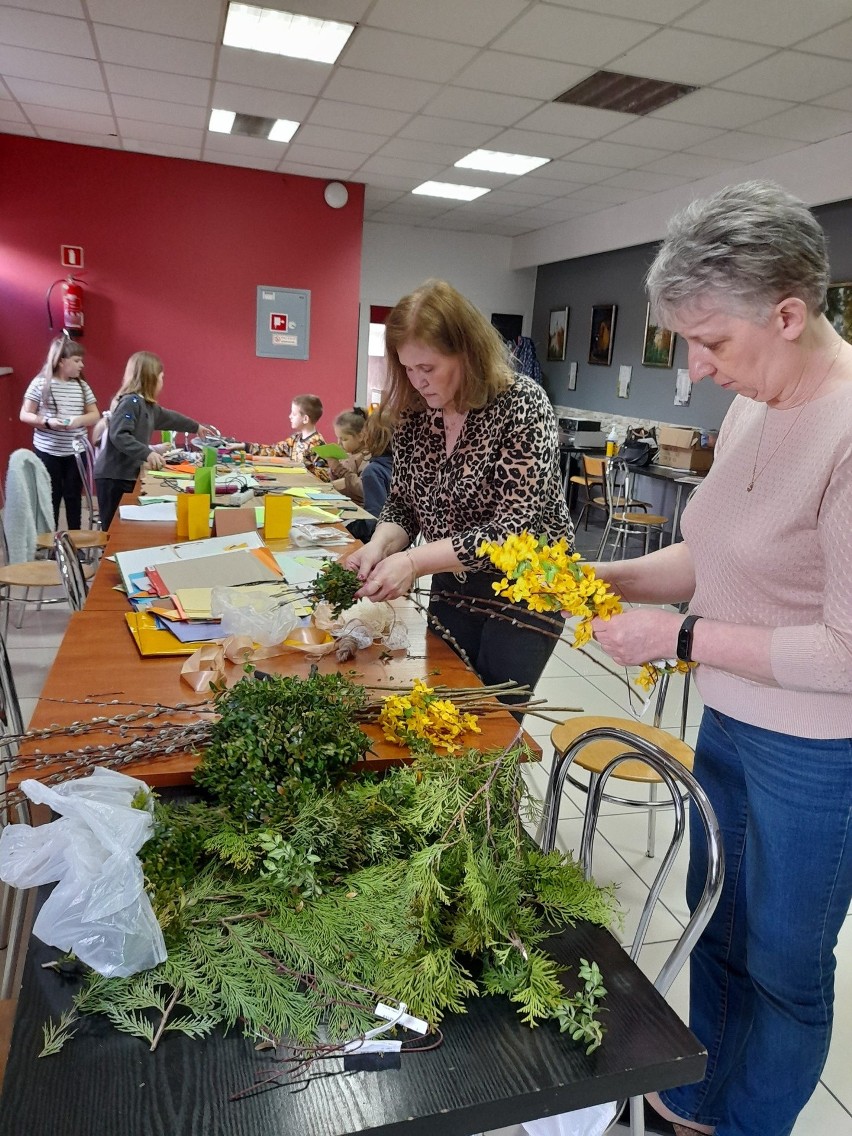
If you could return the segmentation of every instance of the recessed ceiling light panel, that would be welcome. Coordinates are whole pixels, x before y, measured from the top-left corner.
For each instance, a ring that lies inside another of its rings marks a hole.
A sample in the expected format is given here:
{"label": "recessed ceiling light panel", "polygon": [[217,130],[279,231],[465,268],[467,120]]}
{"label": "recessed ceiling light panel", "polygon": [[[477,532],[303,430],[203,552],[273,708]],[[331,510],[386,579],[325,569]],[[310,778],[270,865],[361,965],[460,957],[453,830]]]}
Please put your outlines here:
{"label": "recessed ceiling light panel", "polygon": [[300,125],[300,122],[284,119],[278,119],[269,131],[267,136],[269,140],[280,142],[289,142]]}
{"label": "recessed ceiling light panel", "polygon": [[224,45],[282,55],[330,64],[335,62],[354,29],[354,24],[319,19],[289,12],[233,2],[229,4],[223,41]]}
{"label": "recessed ceiling light panel", "polygon": [[211,112],[208,127],[210,131],[225,133],[230,133],[232,129],[235,118],[235,112],[222,109],[217,109],[213,108]]}
{"label": "recessed ceiling light panel", "polygon": [[479,149],[472,152],[455,163],[455,167],[476,169],[498,173],[517,175],[522,175],[542,166],[548,163],[551,159],[525,155]]}
{"label": "recessed ceiling light panel", "polygon": [[472,201],[489,192],[488,188],[432,181],[427,181],[411,190],[413,194],[439,197],[465,201]]}

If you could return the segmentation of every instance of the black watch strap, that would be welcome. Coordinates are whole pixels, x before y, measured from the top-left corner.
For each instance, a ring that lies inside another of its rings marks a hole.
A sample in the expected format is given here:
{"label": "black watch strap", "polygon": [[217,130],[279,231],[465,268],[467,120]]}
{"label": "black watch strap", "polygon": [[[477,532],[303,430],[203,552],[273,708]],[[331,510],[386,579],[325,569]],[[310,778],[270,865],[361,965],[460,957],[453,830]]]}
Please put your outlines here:
{"label": "black watch strap", "polygon": [[692,662],[692,657],[693,630],[695,623],[702,617],[697,615],[687,615],[683,621],[678,633],[676,653],[678,660],[685,662]]}

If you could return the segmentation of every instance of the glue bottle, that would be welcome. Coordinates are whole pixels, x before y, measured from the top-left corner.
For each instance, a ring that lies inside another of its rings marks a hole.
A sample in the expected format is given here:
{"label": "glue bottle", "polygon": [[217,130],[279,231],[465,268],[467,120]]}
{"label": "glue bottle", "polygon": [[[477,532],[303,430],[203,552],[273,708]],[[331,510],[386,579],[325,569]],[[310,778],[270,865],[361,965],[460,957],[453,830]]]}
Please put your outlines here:
{"label": "glue bottle", "polygon": [[606,457],[613,457],[617,452],[617,433],[615,425],[613,424],[606,439]]}

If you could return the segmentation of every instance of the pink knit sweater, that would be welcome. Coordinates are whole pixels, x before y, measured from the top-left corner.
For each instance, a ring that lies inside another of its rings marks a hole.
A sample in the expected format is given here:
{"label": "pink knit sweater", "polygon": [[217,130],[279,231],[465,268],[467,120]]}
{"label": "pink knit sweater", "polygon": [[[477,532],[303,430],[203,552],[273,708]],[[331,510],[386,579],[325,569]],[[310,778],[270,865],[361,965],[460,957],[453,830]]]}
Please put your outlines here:
{"label": "pink knit sweater", "polygon": [[[684,512],[682,530],[695,565],[696,587],[689,611],[715,620],[774,628],[771,644],[771,663],[775,684],[758,683],[706,665],[698,666],[695,679],[705,704],[743,722],[796,736],[816,738],[852,738],[852,386],[851,382],[804,407],[780,411],[739,396],[732,405],[721,428],[712,469]],[[745,490],[755,470],[756,478],[751,494]]]}

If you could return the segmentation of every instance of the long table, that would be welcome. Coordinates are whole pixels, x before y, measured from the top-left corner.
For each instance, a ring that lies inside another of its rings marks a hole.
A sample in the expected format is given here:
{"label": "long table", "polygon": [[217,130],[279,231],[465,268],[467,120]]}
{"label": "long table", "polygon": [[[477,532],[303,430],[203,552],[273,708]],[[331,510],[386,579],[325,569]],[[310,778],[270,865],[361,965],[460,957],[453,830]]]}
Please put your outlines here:
{"label": "long table", "polygon": [[[193,1041],[171,1033],[153,1055],[141,1041],[121,1034],[99,1019],[86,1019],[60,1055],[39,1061],[43,1023],[68,1006],[74,987],[42,967],[58,953],[33,939],[27,957],[0,1110],[0,1131],[6,1136],[53,1132],[66,1136],[301,1136],[343,1136],[363,1132],[392,1136],[460,1136],[700,1079],[706,1053],[607,931],[583,923],[560,932],[544,946],[574,973],[581,957],[597,960],[607,980],[606,1041],[589,1056],[551,1023],[530,1031],[504,998],[471,999],[466,1015],[451,1014],[442,1025],[444,1043],[433,1051],[406,1055],[399,1070],[315,1078],[295,1093],[284,1087],[230,1102],[229,1096],[251,1085],[259,1072],[269,1072],[270,1059],[236,1034]],[[72,617],[32,722],[36,728],[104,712],[70,700],[91,696],[96,702],[116,701],[115,714],[144,703],[203,700],[179,681],[180,658],[141,659],[123,623],[124,599],[112,591],[114,566],[103,563],[85,609]],[[395,605],[411,632],[412,646],[407,656],[387,659],[377,647],[360,653],[353,665],[364,682],[393,685],[423,674],[451,686],[476,685],[472,675],[439,637],[427,632],[421,615],[403,602]],[[194,760],[184,754],[127,770],[161,787],[187,782]],[[153,525],[149,531],[117,523],[111,531],[108,553],[120,549],[168,542],[167,526]],[[518,732],[513,717],[501,710],[483,721],[478,745],[506,745]],[[369,728],[374,765],[400,760],[400,753]],[[311,661],[297,654],[279,658],[282,668],[304,674]],[[65,741],[54,747],[60,765]],[[335,666],[328,658],[319,668]]]}

